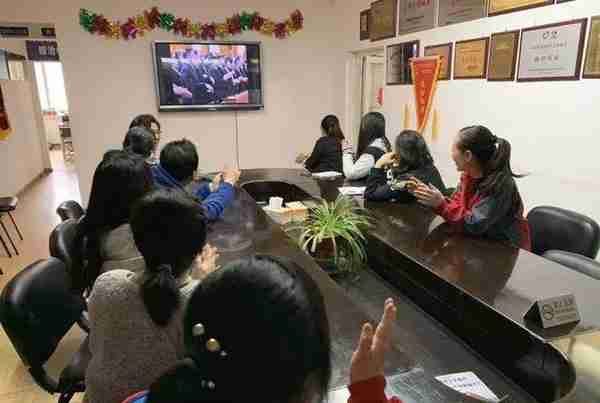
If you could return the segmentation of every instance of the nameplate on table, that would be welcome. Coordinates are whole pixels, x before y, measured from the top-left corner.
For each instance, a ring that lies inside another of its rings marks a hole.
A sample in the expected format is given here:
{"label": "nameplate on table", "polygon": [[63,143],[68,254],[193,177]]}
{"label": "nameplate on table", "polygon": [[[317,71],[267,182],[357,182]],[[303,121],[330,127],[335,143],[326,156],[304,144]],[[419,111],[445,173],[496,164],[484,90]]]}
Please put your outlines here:
{"label": "nameplate on table", "polygon": [[575,323],[581,320],[574,294],[565,295],[539,300],[526,312],[525,318],[535,321],[545,329],[571,323]]}

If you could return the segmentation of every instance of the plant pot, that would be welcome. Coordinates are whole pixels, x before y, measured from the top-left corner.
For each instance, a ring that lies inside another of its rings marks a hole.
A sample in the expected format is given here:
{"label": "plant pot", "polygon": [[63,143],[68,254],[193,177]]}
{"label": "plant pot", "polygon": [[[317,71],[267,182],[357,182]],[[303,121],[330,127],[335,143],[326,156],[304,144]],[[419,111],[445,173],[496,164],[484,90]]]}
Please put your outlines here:
{"label": "plant pot", "polygon": [[[334,245],[332,239],[325,239],[315,247],[315,252],[311,254],[318,265],[334,279],[344,278],[353,273],[353,271],[344,266],[345,259],[338,256],[338,260],[336,264],[334,249]],[[340,250],[341,242],[338,239],[337,245],[339,254]]]}

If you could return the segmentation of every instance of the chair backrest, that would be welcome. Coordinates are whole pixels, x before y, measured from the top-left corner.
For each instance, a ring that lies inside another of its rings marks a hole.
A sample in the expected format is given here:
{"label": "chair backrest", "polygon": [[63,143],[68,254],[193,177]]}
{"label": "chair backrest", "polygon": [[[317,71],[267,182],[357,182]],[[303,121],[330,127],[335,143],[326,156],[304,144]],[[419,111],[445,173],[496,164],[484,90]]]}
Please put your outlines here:
{"label": "chair backrest", "polygon": [[60,341],[81,315],[85,305],[85,301],[81,295],[76,294],[71,291],[71,283],[64,264],[60,260],[52,258],[33,263],[20,272],[6,284],[0,296],[0,321],[8,337],[21,359],[28,367],[39,368],[44,365],[56,349]]}
{"label": "chair backrest", "polygon": [[67,272],[71,278],[72,284],[76,289],[83,289],[84,285],[84,280],[82,262],[82,251],[83,245],[79,242],[78,235],[78,229],[79,221],[75,219],[68,219],[57,226],[50,235],[49,243],[50,255],[60,260],[65,264]]}
{"label": "chair backrest", "polygon": [[532,251],[538,255],[542,255],[549,250],[560,250],[580,254],[593,259],[597,255],[600,244],[600,228],[594,220],[584,215],[571,211],[555,207],[545,206],[540,206],[531,210],[527,216],[531,232],[532,244]]}
{"label": "chair backrest", "polygon": [[600,262],[594,260],[582,255],[558,250],[551,250],[544,253],[543,257],[560,264],[568,268],[586,275],[600,281]]}
{"label": "chair backrest", "polygon": [[65,221],[72,218],[77,219],[81,218],[85,212],[82,206],[78,202],[73,200],[69,200],[62,203],[58,206],[56,211],[62,221]]}

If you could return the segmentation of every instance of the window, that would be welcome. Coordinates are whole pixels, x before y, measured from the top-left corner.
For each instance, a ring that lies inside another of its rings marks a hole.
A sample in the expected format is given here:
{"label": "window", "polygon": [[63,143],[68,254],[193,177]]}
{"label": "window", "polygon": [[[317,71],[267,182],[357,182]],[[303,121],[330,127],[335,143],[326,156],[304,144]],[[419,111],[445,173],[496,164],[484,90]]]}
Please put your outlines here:
{"label": "window", "polygon": [[40,94],[40,102],[43,111],[53,111],[63,113],[68,113],[68,105],[66,96],[62,66],[61,62],[35,62],[34,66],[35,70],[36,78]]}

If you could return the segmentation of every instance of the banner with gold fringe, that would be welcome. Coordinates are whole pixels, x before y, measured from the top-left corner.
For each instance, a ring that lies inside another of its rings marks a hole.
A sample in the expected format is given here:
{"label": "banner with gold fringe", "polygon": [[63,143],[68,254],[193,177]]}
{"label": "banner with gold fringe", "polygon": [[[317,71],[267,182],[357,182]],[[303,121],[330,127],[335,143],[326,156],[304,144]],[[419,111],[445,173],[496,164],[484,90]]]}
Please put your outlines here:
{"label": "banner with gold fringe", "polygon": [[440,56],[430,56],[432,57],[412,58],[410,61],[416,101],[417,129],[418,133],[423,133],[427,123],[431,108],[437,85],[441,60]]}
{"label": "banner with gold fringe", "polygon": [[12,130],[9,121],[3,97],[2,89],[0,86],[0,140],[4,140],[8,137]]}

